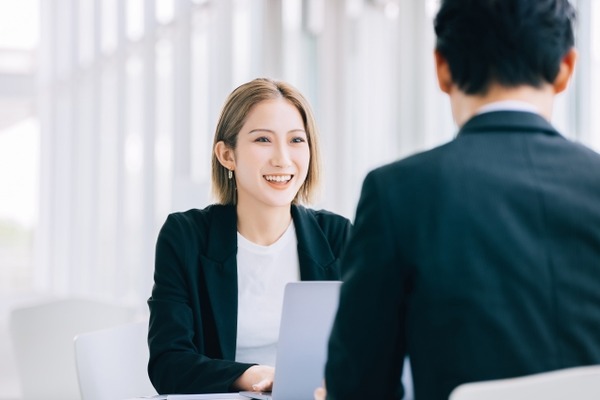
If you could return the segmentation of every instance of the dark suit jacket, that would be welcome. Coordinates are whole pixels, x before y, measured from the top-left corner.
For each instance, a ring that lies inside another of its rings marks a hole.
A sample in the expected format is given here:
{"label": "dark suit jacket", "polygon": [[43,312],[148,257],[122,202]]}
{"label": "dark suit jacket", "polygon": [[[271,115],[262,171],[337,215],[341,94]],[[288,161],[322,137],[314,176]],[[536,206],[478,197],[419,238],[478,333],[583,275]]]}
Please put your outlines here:
{"label": "dark suit jacket", "polygon": [[416,400],[446,400],[452,389],[463,382],[511,377],[574,366],[600,363],[600,155],[563,137],[543,118],[533,113],[502,111],[478,115],[467,122],[453,142],[375,170],[365,179],[351,238],[342,260],[343,278],[340,306],[330,341],[326,380],[331,399],[398,398],[398,385],[404,355],[410,356]]}
{"label": "dark suit jacket", "polygon": [[[236,257],[237,247],[236,211],[234,206],[213,205],[201,210],[196,209],[170,215],[161,230],[157,242],[153,293],[148,301],[150,312],[149,340],[150,356],[148,370],[151,381],[159,393],[195,393],[228,392],[234,380],[253,364],[235,363],[238,294]],[[346,218],[324,211],[317,211],[294,205],[291,210],[297,237],[301,280],[340,280],[339,258],[349,233],[350,223]]]}

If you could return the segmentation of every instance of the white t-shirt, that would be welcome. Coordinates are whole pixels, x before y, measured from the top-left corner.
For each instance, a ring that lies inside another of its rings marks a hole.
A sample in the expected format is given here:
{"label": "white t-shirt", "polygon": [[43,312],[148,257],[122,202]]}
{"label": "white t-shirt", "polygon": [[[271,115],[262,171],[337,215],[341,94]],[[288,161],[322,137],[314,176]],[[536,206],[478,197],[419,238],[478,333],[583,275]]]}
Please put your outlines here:
{"label": "white t-shirt", "polygon": [[274,244],[267,246],[263,246],[250,242],[238,232],[237,237],[238,242],[237,261],[238,287],[238,309],[236,361],[240,362],[257,363],[263,365],[275,366],[275,358],[282,308],[284,288],[287,283],[300,280],[300,276],[297,246],[297,239],[294,226],[292,222],[284,234]]}

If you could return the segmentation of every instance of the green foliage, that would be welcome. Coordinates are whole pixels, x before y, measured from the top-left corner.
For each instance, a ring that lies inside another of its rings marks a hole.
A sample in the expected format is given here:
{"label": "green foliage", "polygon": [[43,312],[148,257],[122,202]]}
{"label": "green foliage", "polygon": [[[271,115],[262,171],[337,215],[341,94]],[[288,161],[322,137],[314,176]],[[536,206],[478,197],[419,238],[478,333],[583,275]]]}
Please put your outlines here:
{"label": "green foliage", "polygon": [[25,227],[13,221],[5,219],[0,219],[0,247],[26,246],[30,246],[33,238],[33,229]]}

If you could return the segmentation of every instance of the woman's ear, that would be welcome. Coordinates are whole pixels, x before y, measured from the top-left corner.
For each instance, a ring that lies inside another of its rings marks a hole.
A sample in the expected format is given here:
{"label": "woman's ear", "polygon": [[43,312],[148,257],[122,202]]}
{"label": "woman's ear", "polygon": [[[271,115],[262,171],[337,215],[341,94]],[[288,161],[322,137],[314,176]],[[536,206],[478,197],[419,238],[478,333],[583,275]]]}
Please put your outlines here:
{"label": "woman's ear", "polygon": [[216,143],[214,150],[215,155],[223,167],[231,171],[235,170],[235,155],[233,149],[227,146],[222,140]]}
{"label": "woman's ear", "polygon": [[572,47],[563,57],[561,61],[558,74],[554,81],[552,85],[556,94],[560,93],[566,89],[574,71],[577,58],[577,51]]}

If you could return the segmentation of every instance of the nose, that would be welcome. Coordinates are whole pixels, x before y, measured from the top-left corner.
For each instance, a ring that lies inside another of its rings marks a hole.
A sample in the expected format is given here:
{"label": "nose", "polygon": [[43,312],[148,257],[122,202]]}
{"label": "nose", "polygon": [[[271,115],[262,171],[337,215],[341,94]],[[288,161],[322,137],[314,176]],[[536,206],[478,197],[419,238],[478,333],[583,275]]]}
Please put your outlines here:
{"label": "nose", "polygon": [[291,166],[291,159],[289,150],[286,143],[281,143],[275,147],[271,160],[271,165],[281,168],[285,168]]}

